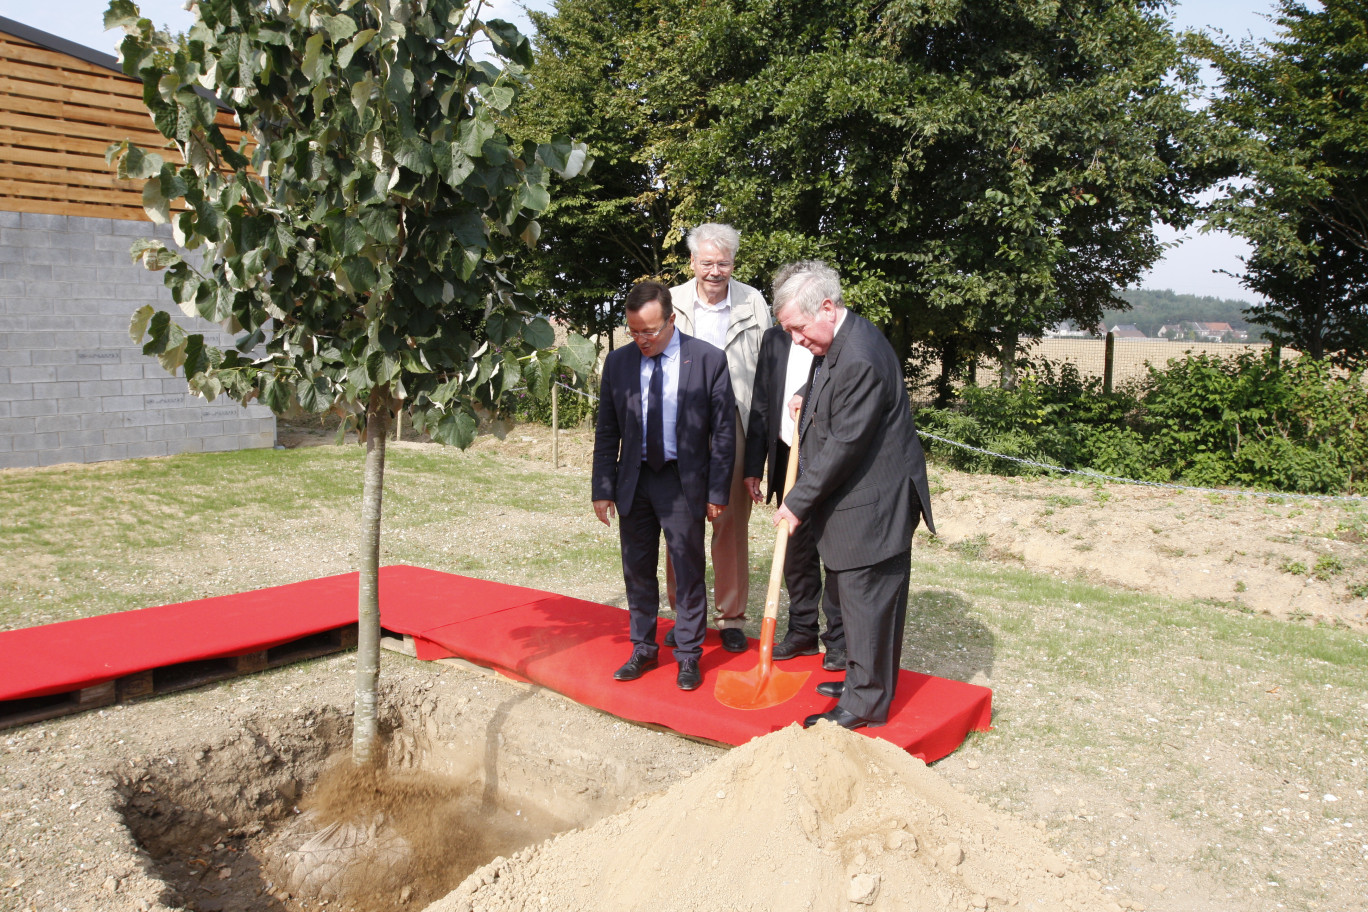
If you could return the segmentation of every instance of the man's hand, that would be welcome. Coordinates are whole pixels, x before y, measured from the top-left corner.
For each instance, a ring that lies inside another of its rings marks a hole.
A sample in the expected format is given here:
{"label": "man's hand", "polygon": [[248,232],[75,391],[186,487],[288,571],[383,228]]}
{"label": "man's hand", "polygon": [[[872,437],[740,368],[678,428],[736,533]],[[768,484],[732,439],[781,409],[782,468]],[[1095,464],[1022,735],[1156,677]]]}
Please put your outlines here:
{"label": "man's hand", "polygon": [[753,502],[758,504],[762,501],[761,488],[761,479],[757,477],[744,477],[743,482]]}
{"label": "man's hand", "polygon": [[801,521],[788,509],[786,505],[781,504],[776,513],[772,522],[777,528],[781,522],[787,521],[789,525],[789,532],[791,533],[797,528]]}
{"label": "man's hand", "polygon": [[714,520],[723,513],[727,505],[710,503],[707,506],[707,518],[710,522]]}
{"label": "man's hand", "polygon": [[610,525],[610,519],[615,516],[615,508],[613,500],[594,500],[593,507],[596,516],[604,525]]}
{"label": "man's hand", "polygon": [[796,394],[789,400],[788,407],[790,416],[795,422],[799,420],[801,414],[803,402],[803,396]]}

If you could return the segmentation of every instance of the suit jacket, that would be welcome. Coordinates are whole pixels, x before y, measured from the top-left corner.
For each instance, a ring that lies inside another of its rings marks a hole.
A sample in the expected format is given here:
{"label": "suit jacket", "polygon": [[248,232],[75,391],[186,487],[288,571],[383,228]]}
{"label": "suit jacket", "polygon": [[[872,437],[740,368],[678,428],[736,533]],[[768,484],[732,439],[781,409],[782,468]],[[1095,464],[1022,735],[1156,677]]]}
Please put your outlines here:
{"label": "suit jacket", "polygon": [[891,345],[869,321],[849,311],[831,344],[822,369],[808,394],[813,398],[800,429],[803,472],[784,502],[800,521],[813,522],[823,562],[838,571],[873,565],[908,549],[918,512],[934,534],[923,451],[916,433],[901,367]]}
{"label": "suit jacket", "polygon": [[[744,428],[751,409],[752,389],[762,333],[774,323],[769,307],[760,291],[733,279],[729,283],[729,292],[732,308],[725,349],[739,418]],[[688,334],[694,334],[693,303],[696,292],[695,283],[693,279],[671,289],[672,305],[676,314],[676,326]]]}
{"label": "suit jacket", "polygon": [[768,477],[766,502],[781,492],[786,466],[780,464],[779,451],[781,424],[787,403],[784,391],[792,340],[780,325],[773,325],[763,335],[757,362],[747,430],[743,477]]}
{"label": "suit jacket", "polygon": [[[707,503],[728,504],[735,457],[735,404],[724,354],[712,345],[681,333],[676,433],[677,463],[687,507],[696,518],[706,514]],[[602,372],[592,471],[592,500],[613,500],[620,515],[627,515],[632,505],[642,463],[643,428],[640,381],[641,351],[634,343],[609,353]]]}

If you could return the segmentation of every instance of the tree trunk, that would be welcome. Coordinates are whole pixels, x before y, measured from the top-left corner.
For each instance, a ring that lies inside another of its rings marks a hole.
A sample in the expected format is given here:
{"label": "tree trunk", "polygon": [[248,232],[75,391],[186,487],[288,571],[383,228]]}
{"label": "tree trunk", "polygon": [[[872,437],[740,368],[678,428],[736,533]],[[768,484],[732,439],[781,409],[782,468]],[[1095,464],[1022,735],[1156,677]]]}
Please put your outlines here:
{"label": "tree trunk", "polygon": [[1000,359],[999,387],[1004,390],[1014,390],[1016,386],[1016,364],[1018,337],[1016,320],[1011,320],[1003,328]]}
{"label": "tree trunk", "polygon": [[376,734],[377,683],[379,674],[380,626],[378,580],[384,468],[387,436],[392,415],[393,403],[386,387],[372,390],[369,400],[365,433],[366,456],[364,471],[359,575],[358,626],[352,759],[356,766],[372,763]]}

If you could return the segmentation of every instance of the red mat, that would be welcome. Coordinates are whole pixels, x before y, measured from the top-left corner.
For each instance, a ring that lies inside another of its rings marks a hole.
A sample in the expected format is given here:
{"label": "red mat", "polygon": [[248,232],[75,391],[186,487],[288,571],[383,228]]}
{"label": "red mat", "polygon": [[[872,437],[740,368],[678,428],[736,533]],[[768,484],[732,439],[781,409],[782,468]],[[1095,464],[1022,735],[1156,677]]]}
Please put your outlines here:
{"label": "red mat", "polygon": [[[389,566],[380,570],[381,624],[388,630],[413,636],[421,660],[457,656],[548,688],[623,718],[661,725],[691,736],[737,745],[834,705],[811,690],[819,681],[841,678],[820,669],[820,656],[804,657],[783,663],[784,671],[814,671],[803,691],[789,702],[765,710],[745,711],[724,707],[712,695],[718,669],[750,670],[759,660],[755,649],[739,655],[722,651],[716,631],[709,630],[701,663],[705,684],[693,693],[677,690],[671,651],[662,649],[662,665],[635,682],[617,683],[610,675],[631,653],[624,610],[551,593],[406,566]],[[357,576],[353,573],[244,593],[0,633],[0,701],[44,696],[88,687],[152,668],[203,659],[243,655],[353,623],[356,611]],[[987,730],[991,716],[990,689],[902,670],[889,724],[863,732],[892,742],[929,762],[953,752],[970,730]],[[662,619],[659,635],[663,638],[671,623]]]}
{"label": "red mat", "polygon": [[[626,612],[603,605],[541,591],[509,586],[412,567],[386,567],[381,580],[382,622],[386,629],[413,636],[419,659],[459,657],[543,686],[622,718],[660,725],[691,736],[737,745],[833,707],[834,701],[814,692],[815,684],[843,676],[821,670],[820,655],[784,661],[782,670],[814,672],[798,697],[764,710],[737,710],[721,705],[712,694],[718,669],[750,670],[759,662],[756,648],[738,655],[723,651],[717,631],[709,629],[700,665],[705,681],[699,690],[683,693],[675,684],[676,667],[669,649],[661,648],[661,666],[634,682],[615,682],[610,675],[632,653]],[[903,670],[888,725],[862,732],[889,741],[930,763],[958,748],[969,731],[989,729],[991,717],[991,689]],[[672,623],[662,619],[658,633],[662,640]]]}
{"label": "red mat", "polygon": [[47,696],[102,684],[137,672],[198,660],[246,655],[356,622],[357,574],[348,574],[237,594],[116,613],[0,633],[0,701]]}

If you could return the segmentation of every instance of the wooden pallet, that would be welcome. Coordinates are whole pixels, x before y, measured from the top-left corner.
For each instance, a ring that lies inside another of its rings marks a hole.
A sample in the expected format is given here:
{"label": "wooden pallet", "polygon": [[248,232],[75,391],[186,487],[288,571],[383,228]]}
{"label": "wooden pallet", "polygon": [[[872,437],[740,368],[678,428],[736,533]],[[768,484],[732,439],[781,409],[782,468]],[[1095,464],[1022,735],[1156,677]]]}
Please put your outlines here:
{"label": "wooden pallet", "polygon": [[93,686],[40,697],[0,701],[0,730],[124,702],[170,693],[331,654],[354,648],[357,643],[357,624],[306,636],[260,651],[239,655],[191,661],[148,669]]}

